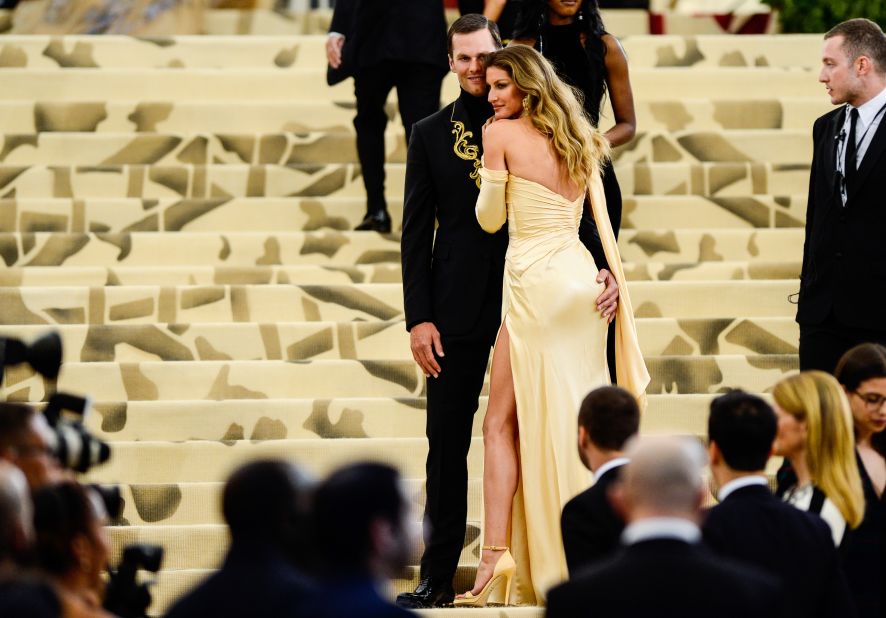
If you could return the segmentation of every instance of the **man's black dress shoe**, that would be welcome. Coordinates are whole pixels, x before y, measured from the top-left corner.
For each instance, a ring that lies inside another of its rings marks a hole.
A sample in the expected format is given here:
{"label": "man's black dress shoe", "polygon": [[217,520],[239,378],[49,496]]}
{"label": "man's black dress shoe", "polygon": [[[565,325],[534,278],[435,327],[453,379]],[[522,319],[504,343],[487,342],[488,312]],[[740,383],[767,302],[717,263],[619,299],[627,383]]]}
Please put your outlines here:
{"label": "man's black dress shoe", "polygon": [[392,222],[387,210],[381,210],[366,215],[360,224],[355,227],[355,231],[374,231],[382,233],[391,233]]}
{"label": "man's black dress shoe", "polygon": [[451,580],[447,580],[424,577],[420,581],[414,592],[407,592],[397,595],[396,606],[409,609],[418,609],[438,607],[452,604],[454,597],[454,591]]}

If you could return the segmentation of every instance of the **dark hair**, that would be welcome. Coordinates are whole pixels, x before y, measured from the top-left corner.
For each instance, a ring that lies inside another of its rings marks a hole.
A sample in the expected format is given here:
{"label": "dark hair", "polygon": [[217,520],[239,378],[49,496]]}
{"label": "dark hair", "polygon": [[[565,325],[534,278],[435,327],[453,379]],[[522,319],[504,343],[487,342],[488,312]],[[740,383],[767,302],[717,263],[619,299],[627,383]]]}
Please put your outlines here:
{"label": "dark hair", "polygon": [[626,441],[639,432],[640,412],[636,399],[628,391],[616,386],[604,386],[591,391],[584,399],[581,405],[578,419],[579,425],[587,431],[590,441],[600,449],[615,451],[623,450]]}
{"label": "dark hair", "polygon": [[733,470],[749,472],[764,469],[769,458],[771,449],[777,433],[777,418],[771,406],[760,397],[739,390],[735,390],[712,400],[708,422],[708,436],[710,441],[716,443],[727,465]]}
{"label": "dark hair", "polygon": [[876,71],[881,74],[886,73],[886,37],[878,24],[870,20],[862,18],[855,18],[843,22],[830,29],[824,36],[825,40],[841,35],[844,39],[842,46],[850,60],[854,62],[859,56],[866,56],[873,61]]}
{"label": "dark hair", "polygon": [[313,510],[317,542],[322,549],[322,556],[329,556],[331,563],[320,565],[331,575],[336,576],[345,573],[365,573],[373,550],[371,532],[372,523],[379,520],[390,522],[395,529],[402,529],[405,503],[400,487],[400,476],[396,469],[386,464],[374,463],[358,463],[343,467],[334,472],[316,489]]}
{"label": "dark hair", "polygon": [[[588,36],[584,47],[593,77],[591,81],[591,91],[583,92],[585,108],[590,116],[591,123],[596,127],[599,122],[599,110],[607,89],[605,79],[607,72],[605,61],[606,49],[602,36],[607,34],[599,10],[597,0],[584,0],[576,15],[576,19],[581,26],[581,31]],[[549,5],[547,0],[523,0],[518,11],[514,31],[514,40],[535,39],[537,48],[544,54],[543,28],[548,22]]]}
{"label": "dark hair", "polygon": [[260,460],[246,464],[235,471],[227,480],[222,497],[222,511],[230,530],[232,540],[236,542],[260,543],[265,542],[276,545],[286,550],[292,549],[297,532],[305,527],[309,483],[294,465],[281,460]]}
{"label": "dark hair", "polygon": [[[844,353],[837,364],[834,375],[840,384],[849,392],[856,391],[863,382],[871,379],[886,378],[886,347],[876,343],[865,343],[854,347]],[[877,452],[886,458],[886,431],[872,435],[871,440],[872,445]]]}
{"label": "dark hair", "polygon": [[485,29],[489,31],[498,49],[502,48],[502,42],[499,28],[495,22],[480,14],[474,13],[468,13],[457,19],[449,28],[447,37],[448,53],[451,56],[453,52],[453,37],[457,34],[468,34]]}
{"label": "dark hair", "polygon": [[74,540],[81,535],[93,539],[93,523],[97,517],[96,511],[85,489],[76,481],[65,481],[60,483],[43,487],[33,494],[34,512],[34,525],[36,537],[35,552],[39,567],[52,575],[62,576],[77,567],[77,559],[72,548]]}
{"label": "dark hair", "polygon": [[31,420],[36,412],[31,406],[20,403],[13,403],[1,402],[0,407],[0,454],[21,444],[30,428]]}

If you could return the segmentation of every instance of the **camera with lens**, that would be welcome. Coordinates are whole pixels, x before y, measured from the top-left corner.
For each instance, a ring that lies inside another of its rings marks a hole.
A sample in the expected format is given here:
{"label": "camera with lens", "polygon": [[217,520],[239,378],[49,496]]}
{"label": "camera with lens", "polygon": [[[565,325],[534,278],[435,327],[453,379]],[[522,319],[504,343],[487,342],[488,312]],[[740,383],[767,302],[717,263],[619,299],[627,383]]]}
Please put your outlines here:
{"label": "camera with lens", "polygon": [[138,582],[138,570],[145,570],[156,574],[160,569],[163,557],[163,548],[157,545],[141,544],[133,544],[124,548],[122,557],[117,569],[109,569],[109,579],[106,591],[104,608],[110,612],[122,618],[141,618],[147,615],[146,611],[152,602],[149,587],[155,582],[151,581]]}
{"label": "camera with lens", "polygon": [[[83,474],[93,466],[107,461],[110,457],[110,448],[108,444],[94,437],[82,424],[90,405],[90,399],[57,392],[50,396],[43,414],[53,431],[50,440],[52,451],[62,466]],[[62,343],[58,333],[50,332],[29,345],[18,339],[10,337],[0,337],[0,381],[6,367],[23,363],[27,363],[39,374],[53,381],[57,379],[62,363]]]}
{"label": "camera with lens", "polygon": [[51,447],[61,466],[84,474],[93,466],[106,462],[110,458],[111,452],[108,444],[92,435],[82,423],[90,407],[90,399],[63,393],[55,393],[50,398],[42,413],[52,429]]}

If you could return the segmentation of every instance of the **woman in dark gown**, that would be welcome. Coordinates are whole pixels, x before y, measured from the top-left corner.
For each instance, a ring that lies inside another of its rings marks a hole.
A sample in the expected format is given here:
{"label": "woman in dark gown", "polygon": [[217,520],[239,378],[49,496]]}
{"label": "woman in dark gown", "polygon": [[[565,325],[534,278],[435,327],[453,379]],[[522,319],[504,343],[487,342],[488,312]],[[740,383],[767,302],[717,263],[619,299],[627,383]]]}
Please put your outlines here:
{"label": "woman in dark gown", "polygon": [[[592,124],[598,127],[603,97],[608,93],[612,106],[615,124],[604,134],[614,148],[632,140],[637,129],[626,55],[618,40],[604,29],[596,0],[524,0],[518,13],[513,42],[534,47],[553,64],[562,78],[583,93],[585,109]],[[611,161],[602,170],[607,209],[616,239],[620,230],[622,211],[621,192]]]}

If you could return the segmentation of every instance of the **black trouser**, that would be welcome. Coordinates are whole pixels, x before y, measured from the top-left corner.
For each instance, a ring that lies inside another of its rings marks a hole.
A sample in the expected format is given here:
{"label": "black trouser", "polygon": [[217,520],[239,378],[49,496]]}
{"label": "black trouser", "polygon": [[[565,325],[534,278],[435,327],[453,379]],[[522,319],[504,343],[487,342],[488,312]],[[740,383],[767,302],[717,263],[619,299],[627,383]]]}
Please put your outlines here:
{"label": "black trouser", "polygon": [[829,373],[833,373],[841,356],[854,346],[870,342],[886,345],[886,330],[878,330],[850,327],[839,323],[832,313],[824,322],[814,325],[800,324],[800,333],[799,356],[801,370],[818,369]]}
{"label": "black trouser", "polygon": [[437,358],[442,370],[438,378],[429,378],[427,382],[427,419],[426,430],[429,446],[426,468],[425,549],[421,563],[421,576],[450,580],[454,576],[464,543],[466,529],[468,476],[467,457],[471,442],[473,422],[483,384],[491,347],[489,344],[448,342],[443,339],[445,357]]}
{"label": "black trouser", "polygon": [[385,104],[391,90],[396,87],[399,109],[408,140],[414,123],[436,112],[439,108],[442,80],[443,75],[440,68],[424,64],[395,61],[385,61],[380,64],[360,70],[354,77],[357,112],[354,121],[358,154],[362,169],[363,180],[367,195],[367,213],[374,213],[387,209],[384,192],[385,176],[385,146],[384,135],[388,120],[385,110]]}

